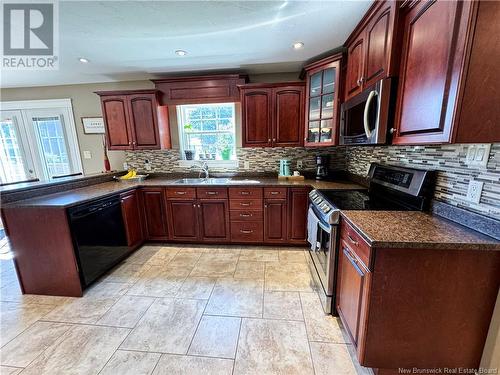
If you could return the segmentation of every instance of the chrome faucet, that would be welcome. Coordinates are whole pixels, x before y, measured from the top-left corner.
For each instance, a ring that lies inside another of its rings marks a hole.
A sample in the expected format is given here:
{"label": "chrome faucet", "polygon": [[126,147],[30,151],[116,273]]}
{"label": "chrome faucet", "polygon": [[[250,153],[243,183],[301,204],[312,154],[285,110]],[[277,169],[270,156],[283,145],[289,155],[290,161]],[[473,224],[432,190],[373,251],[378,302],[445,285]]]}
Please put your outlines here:
{"label": "chrome faucet", "polygon": [[201,173],[204,172],[205,176],[204,178],[207,179],[209,178],[209,169],[208,164],[206,161],[200,162],[202,161],[198,161],[197,164],[194,164],[190,167],[193,168],[198,168],[200,169],[199,178],[201,177]]}

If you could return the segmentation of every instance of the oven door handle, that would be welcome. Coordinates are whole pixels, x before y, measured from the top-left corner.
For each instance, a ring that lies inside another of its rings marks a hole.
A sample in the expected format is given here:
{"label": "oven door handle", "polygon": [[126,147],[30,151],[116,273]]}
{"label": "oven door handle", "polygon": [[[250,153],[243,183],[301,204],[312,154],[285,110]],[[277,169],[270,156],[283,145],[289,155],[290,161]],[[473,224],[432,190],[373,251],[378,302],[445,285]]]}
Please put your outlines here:
{"label": "oven door handle", "polygon": [[364,130],[366,135],[368,139],[370,139],[372,135],[372,133],[369,126],[369,120],[368,118],[370,106],[372,101],[374,97],[378,95],[377,91],[373,90],[369,93],[369,95],[365,104],[364,113],[364,122],[363,120],[364,126]]}
{"label": "oven door handle", "polygon": [[319,225],[321,229],[328,233],[331,233],[331,227],[327,225],[320,221],[318,221],[318,225]]}

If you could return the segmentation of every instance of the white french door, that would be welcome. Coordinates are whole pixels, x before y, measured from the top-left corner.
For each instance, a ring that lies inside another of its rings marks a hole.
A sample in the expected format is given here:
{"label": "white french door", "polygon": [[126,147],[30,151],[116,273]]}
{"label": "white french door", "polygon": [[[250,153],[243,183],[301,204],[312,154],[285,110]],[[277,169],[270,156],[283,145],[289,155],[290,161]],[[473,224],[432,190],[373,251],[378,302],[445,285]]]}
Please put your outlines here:
{"label": "white french door", "polygon": [[[0,184],[20,182],[34,179],[49,180],[53,178],[82,172],[82,168],[79,150],[73,118],[71,106],[55,106],[53,105],[65,101],[34,101],[32,102],[18,102],[19,107],[24,105],[25,109],[1,111],[0,134],[0,159],[2,166],[0,170]],[[8,102],[9,107],[15,106],[14,102]],[[48,104],[48,108],[43,108],[44,104]],[[3,109],[6,103],[1,103]]]}
{"label": "white french door", "polygon": [[0,120],[0,183],[11,183],[31,180],[37,178],[29,148],[27,137],[24,131],[23,119],[21,111],[1,111]]}

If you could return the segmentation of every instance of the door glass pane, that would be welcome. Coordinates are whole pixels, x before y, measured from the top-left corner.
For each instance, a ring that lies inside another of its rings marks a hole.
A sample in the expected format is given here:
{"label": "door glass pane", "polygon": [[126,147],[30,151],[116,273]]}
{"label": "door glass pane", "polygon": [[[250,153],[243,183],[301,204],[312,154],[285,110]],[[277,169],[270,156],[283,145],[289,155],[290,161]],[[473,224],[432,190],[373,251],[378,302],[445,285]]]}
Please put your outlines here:
{"label": "door glass pane", "polygon": [[324,70],[323,77],[323,88],[322,92],[323,94],[328,93],[333,93],[335,90],[335,75],[336,73],[335,68],[329,68]]}
{"label": "door glass pane", "polygon": [[316,96],[320,94],[321,94],[321,81],[322,73],[320,70],[320,72],[313,74],[310,79],[310,96]]}
{"label": "door glass pane", "polygon": [[333,98],[334,98],[333,94],[329,94],[322,96],[321,117],[322,118],[328,118],[333,117]]}
{"label": "door glass pane", "polygon": [[312,120],[316,120],[320,118],[320,109],[321,97],[316,97],[318,98],[312,98],[310,99],[309,112],[309,119]]}
{"label": "door glass pane", "polygon": [[29,178],[26,172],[26,166],[22,156],[21,143],[13,118],[2,118],[0,122],[0,183],[8,183],[28,180]]}
{"label": "door glass pane", "polygon": [[318,121],[311,121],[309,122],[308,131],[308,142],[318,142],[319,140],[320,122]]}
{"label": "door glass pane", "polygon": [[42,153],[42,161],[45,165],[49,177],[71,174],[71,169],[62,122],[60,116],[52,116],[50,117],[32,117],[33,124],[38,134]]}

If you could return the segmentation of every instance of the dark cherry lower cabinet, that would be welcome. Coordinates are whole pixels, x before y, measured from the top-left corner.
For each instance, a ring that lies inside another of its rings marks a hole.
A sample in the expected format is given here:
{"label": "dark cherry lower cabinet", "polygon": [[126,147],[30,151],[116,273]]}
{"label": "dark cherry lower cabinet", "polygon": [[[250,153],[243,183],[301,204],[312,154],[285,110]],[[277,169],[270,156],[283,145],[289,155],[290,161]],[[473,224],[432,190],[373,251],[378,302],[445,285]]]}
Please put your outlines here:
{"label": "dark cherry lower cabinet", "polygon": [[310,188],[298,187],[300,188],[288,188],[288,209],[287,222],[288,230],[287,237],[288,243],[292,244],[305,245],[307,236],[307,216],[309,201],[309,194]]}
{"label": "dark cherry lower cabinet", "polygon": [[168,220],[170,236],[171,240],[184,241],[194,241],[199,239],[198,218],[198,208],[195,200],[168,200],[167,203]]}
{"label": "dark cherry lower cabinet", "polygon": [[163,240],[168,239],[167,217],[165,193],[163,188],[142,188],[141,190],[143,203],[144,225],[147,239],[154,240]]}
{"label": "dark cherry lower cabinet", "polygon": [[143,226],[142,221],[141,202],[137,190],[132,190],[134,191],[127,192],[120,195],[121,201],[122,214],[125,226],[128,246],[133,247],[139,246],[144,240]]}
{"label": "dark cherry lower cabinet", "polygon": [[361,365],[377,369],[377,374],[398,374],[398,368],[478,368],[486,339],[500,284],[500,251],[478,250],[422,248],[398,248],[370,247],[346,220],[342,220],[341,226],[336,307],[340,318],[352,341]]}
{"label": "dark cherry lower cabinet", "polygon": [[285,243],[287,240],[287,201],[279,199],[274,200],[272,199],[266,199],[264,202],[264,242],[273,243]]}
{"label": "dark cherry lower cabinet", "polygon": [[224,242],[229,241],[230,237],[229,212],[228,207],[228,199],[200,199],[198,202],[198,209],[200,232],[200,239],[204,242]]}

